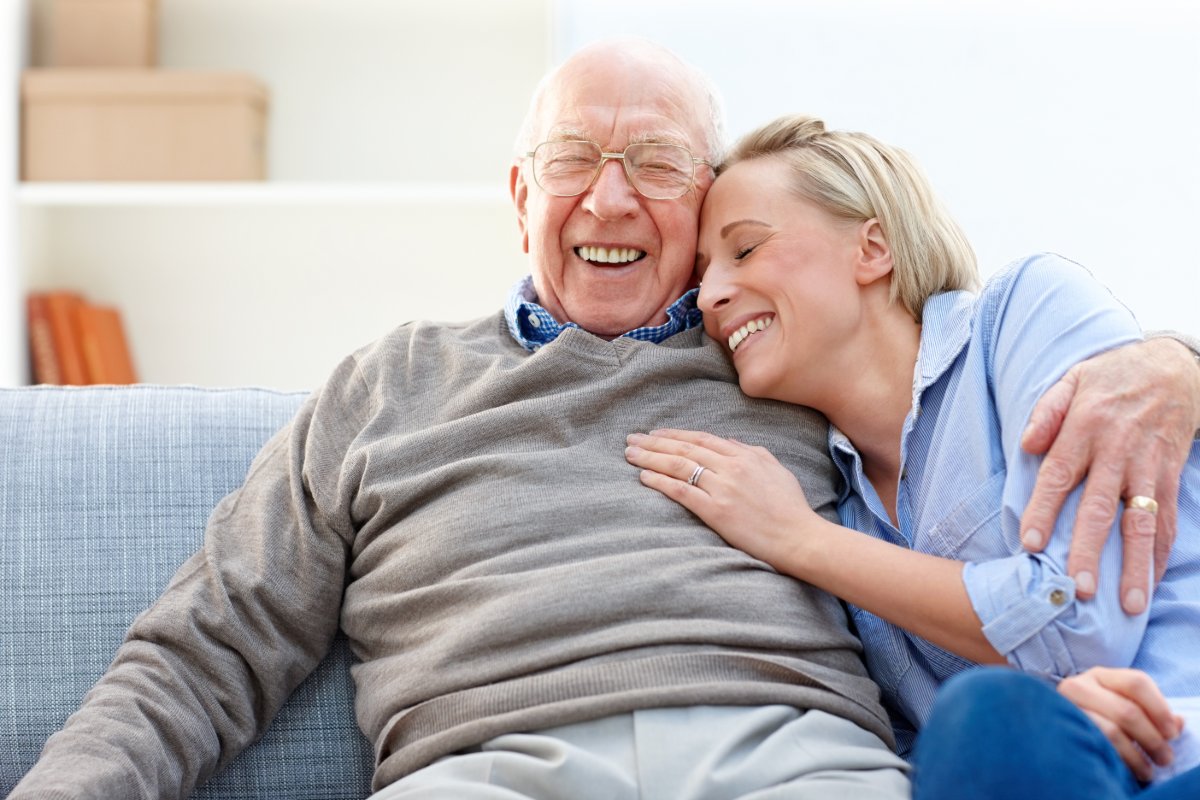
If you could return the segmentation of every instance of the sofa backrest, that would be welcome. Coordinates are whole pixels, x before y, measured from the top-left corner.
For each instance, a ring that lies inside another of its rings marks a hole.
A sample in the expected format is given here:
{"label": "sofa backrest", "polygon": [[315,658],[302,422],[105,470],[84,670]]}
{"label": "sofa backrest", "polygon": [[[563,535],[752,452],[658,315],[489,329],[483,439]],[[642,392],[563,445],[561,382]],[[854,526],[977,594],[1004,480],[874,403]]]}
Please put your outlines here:
{"label": "sofa backrest", "polygon": [[[201,545],[206,518],[219,499],[242,482],[254,453],[293,415],[305,395],[260,389],[218,389],[142,386],[126,387],[38,387],[0,390],[0,796],[5,796],[36,759],[45,740],[63,724],[107,666],[131,621],[158,596],[178,566]],[[289,700],[264,737],[192,796],[202,798],[362,798],[369,794],[373,760],[370,746],[354,721],[349,649],[340,635],[330,654]]]}

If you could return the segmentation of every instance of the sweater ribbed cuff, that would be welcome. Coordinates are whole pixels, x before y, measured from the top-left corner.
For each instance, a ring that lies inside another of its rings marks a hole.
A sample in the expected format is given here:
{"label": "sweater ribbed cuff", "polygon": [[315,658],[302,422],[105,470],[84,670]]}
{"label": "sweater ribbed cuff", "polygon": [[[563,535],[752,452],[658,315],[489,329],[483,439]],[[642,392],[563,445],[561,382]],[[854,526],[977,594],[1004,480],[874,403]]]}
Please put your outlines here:
{"label": "sweater ribbed cuff", "polygon": [[[1198,369],[1200,369],[1200,337],[1168,330],[1157,330],[1155,331],[1146,332],[1145,337],[1147,340],[1155,338],[1170,338],[1179,342],[1190,349],[1195,360]],[[1198,428],[1195,434],[1195,439],[1200,441],[1200,428]]]}

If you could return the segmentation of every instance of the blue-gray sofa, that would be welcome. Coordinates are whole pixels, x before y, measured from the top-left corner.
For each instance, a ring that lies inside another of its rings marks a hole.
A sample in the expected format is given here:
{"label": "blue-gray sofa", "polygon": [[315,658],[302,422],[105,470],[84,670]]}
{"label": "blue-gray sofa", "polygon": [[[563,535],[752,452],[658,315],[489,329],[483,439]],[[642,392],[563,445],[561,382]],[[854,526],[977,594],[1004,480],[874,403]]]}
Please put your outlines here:
{"label": "blue-gray sofa", "polygon": [[[201,544],[206,517],[219,498],[240,483],[252,458],[267,438],[287,421],[303,400],[302,394],[255,389],[217,389],[141,386],[125,387],[38,387],[0,390],[0,797],[5,797],[34,762],[46,738],[64,722],[108,664],[132,619],[158,595],[178,566]],[[349,647],[339,638],[332,652],[293,696],[262,739],[192,795],[199,798],[362,798],[368,796],[373,762],[371,748],[354,723]]]}

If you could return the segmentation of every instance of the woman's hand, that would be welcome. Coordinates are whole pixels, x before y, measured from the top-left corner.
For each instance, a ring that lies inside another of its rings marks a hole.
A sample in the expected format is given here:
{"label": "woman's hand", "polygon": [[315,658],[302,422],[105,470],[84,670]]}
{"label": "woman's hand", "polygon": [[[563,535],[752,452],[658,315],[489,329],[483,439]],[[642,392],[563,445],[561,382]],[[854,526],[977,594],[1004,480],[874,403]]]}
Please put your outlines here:
{"label": "woman's hand", "polygon": [[1080,674],[1064,679],[1058,685],[1058,691],[1083,711],[1103,732],[1138,779],[1146,782],[1151,778],[1153,769],[1151,761],[1164,767],[1172,762],[1173,754],[1169,742],[1182,732],[1183,720],[1172,711],[1153,679],[1138,669],[1094,667]]}
{"label": "woman's hand", "polygon": [[[627,438],[626,458],[632,465],[642,468],[641,482],[676,501],[695,514],[730,544],[778,568],[798,525],[807,518],[819,519],[811,509],[798,480],[765,449],[706,433],[680,430],[656,430],[647,435],[633,434]],[[704,468],[694,483],[688,483],[699,467]]]}

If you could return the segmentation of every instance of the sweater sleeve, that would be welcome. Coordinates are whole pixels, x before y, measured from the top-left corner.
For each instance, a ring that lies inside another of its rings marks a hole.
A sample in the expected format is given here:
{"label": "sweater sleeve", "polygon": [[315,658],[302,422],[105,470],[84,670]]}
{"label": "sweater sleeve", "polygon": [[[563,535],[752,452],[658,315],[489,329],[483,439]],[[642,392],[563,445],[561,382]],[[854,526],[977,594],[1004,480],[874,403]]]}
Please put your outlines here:
{"label": "sweater sleeve", "polygon": [[[1158,338],[1169,338],[1178,342],[1186,347],[1191,351],[1196,362],[1197,369],[1200,369],[1200,336],[1193,335],[1169,330],[1147,331],[1145,338],[1148,340]],[[1195,440],[1200,441],[1200,427],[1198,427],[1194,436]]]}
{"label": "sweater sleeve", "polygon": [[48,740],[38,761],[9,797],[13,798],[182,798],[259,737],[292,691],[322,659],[336,632],[353,528],[341,490],[346,486],[345,465],[366,401],[354,358],[344,361],[323,389],[308,399],[291,423],[273,437],[256,457],[241,488],[224,498],[210,516],[201,550],[182,565],[158,600],[134,621],[109,668],[62,729]]}
{"label": "sweater sleeve", "polygon": [[1200,362],[1200,336],[1169,330],[1157,330],[1153,331],[1147,331],[1145,337],[1147,340],[1157,338],[1169,338],[1174,340],[1191,350],[1198,362]]}
{"label": "sweater sleeve", "polygon": [[[1081,267],[1054,256],[1037,256],[1000,280],[1001,301],[994,304],[996,314],[979,322],[992,330],[989,372],[1002,438],[1007,473],[1003,489],[1003,515],[1014,531],[1031,494],[1041,460],[1022,451],[1018,440],[1037,399],[1073,365],[1103,350],[1142,338],[1131,313]],[[1014,540],[1012,556],[967,564],[962,577],[989,642],[1016,668],[1051,677],[1062,677],[1098,664],[1129,665],[1137,652],[1149,614],[1127,616],[1120,607],[1118,593],[1122,543],[1119,514],[1103,551],[1098,586],[1111,587],[1088,602],[1076,601],[1074,581],[1065,574],[1072,529],[1083,490],[1080,486],[1068,497],[1044,553],[1026,554]]]}

